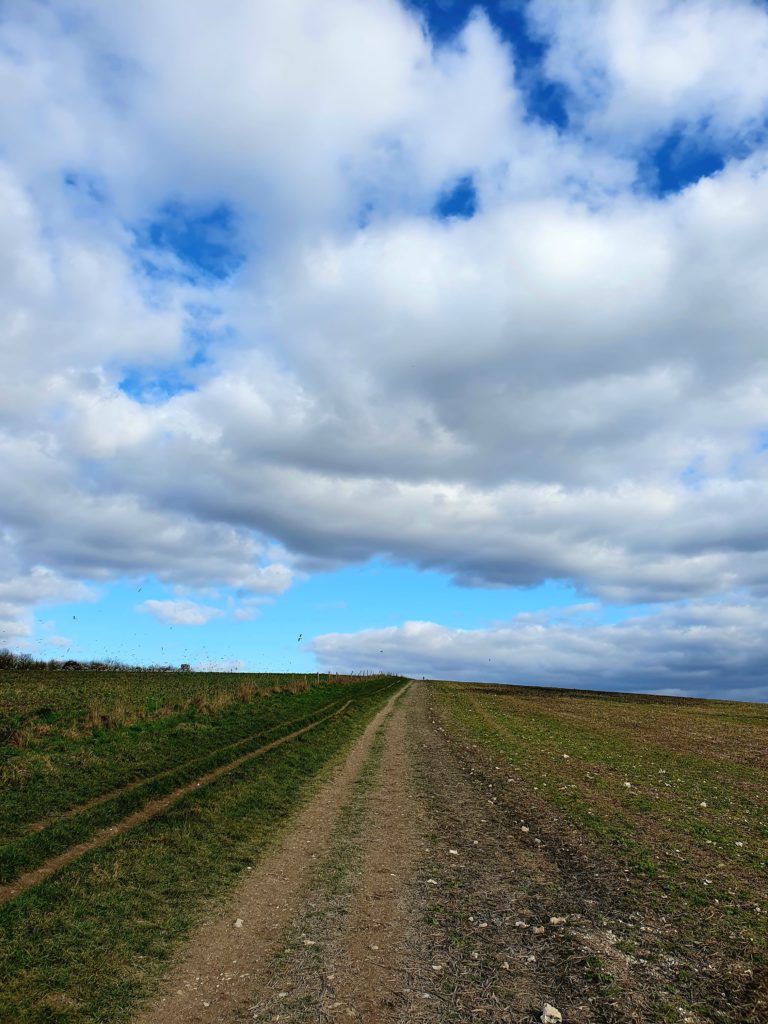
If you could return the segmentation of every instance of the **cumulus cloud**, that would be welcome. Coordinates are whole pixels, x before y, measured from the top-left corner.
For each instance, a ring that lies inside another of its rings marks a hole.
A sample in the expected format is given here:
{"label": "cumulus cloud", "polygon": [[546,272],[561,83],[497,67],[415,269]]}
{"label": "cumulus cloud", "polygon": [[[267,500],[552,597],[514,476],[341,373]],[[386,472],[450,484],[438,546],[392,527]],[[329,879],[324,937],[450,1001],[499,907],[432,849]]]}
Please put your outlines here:
{"label": "cumulus cloud", "polygon": [[165,624],[174,625],[188,625],[197,626],[204,625],[214,619],[223,617],[224,612],[217,608],[205,605],[189,600],[163,600],[149,599],[137,606],[137,611],[147,613]]}
{"label": "cumulus cloud", "polygon": [[31,625],[25,608],[21,608],[15,605],[5,603],[0,603],[0,644],[4,647],[11,645],[18,645],[24,642],[32,633]]}
{"label": "cumulus cloud", "polygon": [[[568,124],[556,128],[528,111],[513,50],[480,10],[452,40],[437,46],[412,11],[393,0],[311,0],[261,5],[232,0],[224,15],[203,0],[142,1],[112,9],[88,0],[49,3],[7,3],[0,31],[0,76],[7,99],[0,114],[0,353],[0,477],[8,482],[0,512],[0,579],[27,579],[35,566],[71,583],[151,576],[174,588],[228,587],[238,593],[238,618],[251,616],[253,595],[280,595],[299,574],[378,556],[443,572],[463,586],[525,586],[555,578],[611,601],[695,600],[740,590],[759,602],[768,590],[766,275],[768,156],[760,134],[768,103],[768,16],[758,4],[608,0],[572,5],[531,0],[527,17],[547,45],[543,73],[567,86]],[[648,150],[672,131],[723,151],[724,170],[663,198],[639,187]],[[478,200],[474,217],[439,219],[434,204],[461,179],[470,179]],[[217,273],[202,265],[193,225],[210,222],[223,257]],[[4,600],[5,621],[24,631],[35,592]]]}
{"label": "cumulus cloud", "polygon": [[235,609],[233,612],[233,618],[237,621],[243,622],[255,620],[261,613],[260,608],[248,605],[244,605]]}
{"label": "cumulus cloud", "polygon": [[401,626],[316,637],[312,646],[323,666],[330,671],[383,670],[421,677],[527,685],[557,686],[763,701],[768,700],[768,640],[764,627],[766,607],[746,604],[694,602],[685,606],[676,606],[607,626],[591,621],[591,609],[573,609],[570,615],[561,611],[552,616],[521,614],[509,621],[483,629],[453,629],[431,622],[406,622]]}
{"label": "cumulus cloud", "polygon": [[60,648],[69,648],[72,642],[69,638],[58,635],[53,635],[45,637],[45,645]]}
{"label": "cumulus cloud", "polygon": [[677,128],[731,142],[764,128],[768,107],[768,21],[764,5],[754,0],[643,0],[589,0],[585,3],[564,4],[554,0],[531,0],[526,11],[531,22],[548,44],[546,67],[549,74],[569,87],[575,112],[586,118],[591,131],[609,132],[616,143],[641,141],[650,133]]}
{"label": "cumulus cloud", "polygon": [[15,605],[44,604],[87,599],[91,593],[83,584],[65,579],[43,566],[35,566],[28,573],[11,578],[0,579],[0,601]]}
{"label": "cumulus cloud", "polygon": [[95,593],[79,581],[69,579],[43,566],[36,565],[26,572],[19,571],[18,565],[14,565],[0,556],[0,646],[22,643],[32,634],[32,609],[37,606],[69,601],[80,601],[94,599]]}

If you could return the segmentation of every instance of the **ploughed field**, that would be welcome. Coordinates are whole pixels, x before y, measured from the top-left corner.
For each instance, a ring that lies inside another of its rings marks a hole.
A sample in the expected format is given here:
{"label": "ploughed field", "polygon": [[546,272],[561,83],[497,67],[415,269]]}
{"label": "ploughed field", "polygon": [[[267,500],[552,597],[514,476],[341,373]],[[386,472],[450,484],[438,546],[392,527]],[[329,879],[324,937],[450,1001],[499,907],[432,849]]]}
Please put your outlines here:
{"label": "ploughed field", "polygon": [[[486,785],[487,826],[515,835],[541,876],[541,889],[532,886],[528,916],[519,914],[520,932],[527,937],[537,925],[546,930],[531,939],[529,956],[559,964],[561,999],[594,1007],[582,1013],[586,1020],[691,1021],[756,1021],[768,1018],[768,705],[621,694],[445,684],[435,687],[435,715],[452,739],[463,744],[464,769]],[[548,907],[566,922],[554,928],[545,914]],[[539,890],[545,913],[534,903]]]}
{"label": "ploughed field", "polygon": [[768,813],[766,802],[768,707],[761,705],[399,679],[168,673],[0,672],[0,1022],[284,1022],[530,1022],[559,1017],[574,1024],[754,1022],[768,1020]]}

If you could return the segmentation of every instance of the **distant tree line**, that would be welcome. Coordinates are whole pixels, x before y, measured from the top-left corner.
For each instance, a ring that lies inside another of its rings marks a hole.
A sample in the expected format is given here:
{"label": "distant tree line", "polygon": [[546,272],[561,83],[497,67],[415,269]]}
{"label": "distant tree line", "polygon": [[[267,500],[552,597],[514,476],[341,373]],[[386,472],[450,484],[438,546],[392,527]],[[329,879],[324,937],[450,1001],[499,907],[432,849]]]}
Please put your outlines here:
{"label": "distant tree line", "polygon": [[128,671],[165,672],[192,671],[189,663],[180,666],[164,665],[136,666],[127,664],[114,659],[81,661],[72,659],[63,660],[53,659],[49,660],[37,659],[27,653],[17,653],[7,649],[0,649],[0,670],[6,669],[20,671],[26,670],[123,672]]}

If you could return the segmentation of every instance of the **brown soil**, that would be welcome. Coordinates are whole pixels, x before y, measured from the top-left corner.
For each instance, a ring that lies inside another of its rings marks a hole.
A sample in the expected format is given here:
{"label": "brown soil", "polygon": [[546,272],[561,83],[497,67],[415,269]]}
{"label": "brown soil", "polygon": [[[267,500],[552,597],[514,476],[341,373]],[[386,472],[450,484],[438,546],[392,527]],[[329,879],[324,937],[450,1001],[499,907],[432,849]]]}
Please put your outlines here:
{"label": "brown soil", "polygon": [[[414,683],[388,720],[385,708],[372,723],[337,778],[314,800],[270,859],[251,877],[230,908],[196,935],[186,959],[171,974],[164,995],[138,1023],[281,1021],[290,1024],[357,1022],[361,1024],[439,1024],[472,1020],[502,1024],[537,1021],[547,1001],[560,1008],[570,1024],[633,1024],[645,1020],[643,986],[629,959],[616,949],[616,936],[595,911],[594,886],[573,885],[578,853],[561,862],[553,846],[522,830],[513,807],[499,805],[499,776],[478,751],[468,750],[447,734],[430,706],[428,690]],[[378,727],[383,729],[383,757],[366,807],[357,860],[334,841],[334,824],[352,790]],[[320,891],[329,860],[346,855],[353,865],[348,884],[325,895]],[[614,978],[615,990],[595,979],[592,964],[598,961]],[[239,916],[244,927],[232,927]]]}
{"label": "brown soil", "polygon": [[354,894],[329,967],[330,980],[323,1002],[323,1019],[334,1023],[349,1020],[351,1016],[365,1024],[395,1024],[406,1001],[406,945],[416,925],[412,911],[412,892],[413,876],[424,850],[425,817],[415,799],[411,784],[411,754],[408,738],[422,702],[419,692],[413,686],[397,710],[388,729],[378,785],[370,802],[364,855]]}
{"label": "brown soil", "polygon": [[[580,838],[543,813],[537,817],[524,794],[508,785],[505,772],[488,760],[484,751],[465,746],[446,731],[435,708],[428,706],[429,727],[421,730],[415,758],[429,802],[435,837],[432,855],[425,867],[429,874],[421,896],[421,915],[434,925],[426,935],[428,956],[415,949],[415,961],[422,965],[414,977],[410,1020],[429,1022],[479,1021],[506,1024],[538,1021],[546,1002],[556,1006],[570,1024],[638,1024],[646,1020],[646,996],[651,980],[636,973],[636,965],[616,948],[615,923],[603,915],[601,878],[593,878],[591,855]],[[418,999],[419,992],[431,994],[430,1000]]]}
{"label": "brown soil", "polygon": [[[237,1024],[276,1021],[286,1024],[455,1024],[534,1024],[547,1002],[559,1008],[568,1024],[639,1024],[657,1018],[653,1001],[666,987],[675,992],[678,963],[665,956],[665,921],[628,912],[623,897],[630,883],[618,863],[608,863],[590,843],[480,751],[446,729],[427,686],[413,683],[399,702],[394,695],[367,728],[340,769],[301,812],[268,857],[250,875],[226,908],[202,926],[170,971],[162,993],[135,1024]],[[381,761],[368,760],[377,733],[382,741]],[[634,939],[634,956],[621,951],[628,936]],[[350,834],[340,838],[341,824],[349,822]],[[696,1024],[705,1018],[692,1015],[680,1019]],[[358,817],[346,813],[360,804]]]}
{"label": "brown soil", "polygon": [[37,868],[20,876],[12,882],[0,887],[0,906],[41,882],[74,860],[110,841],[116,836],[156,816],[187,795],[210,783],[247,762],[315,728],[332,717],[343,712],[352,701],[348,701],[331,714],[319,718],[307,725],[243,755],[160,798],[150,801],[140,810],[133,813],[115,824],[101,829],[90,838],[49,859]]}
{"label": "brown soil", "polygon": [[265,860],[247,878],[225,908],[201,926],[166,977],[162,992],[138,1019],[136,1024],[214,1024],[235,1021],[258,993],[269,986],[272,968],[271,959],[284,941],[285,934],[302,913],[307,896],[306,890],[317,861],[327,852],[337,817],[362,767],[376,732],[397,699],[396,693],[376,715],[352,749],[340,770],[319,790]]}
{"label": "brown soil", "polygon": [[766,738],[766,715],[760,709],[752,713],[745,711],[745,706],[722,702],[652,697],[639,701],[636,695],[618,700],[615,694],[585,694],[578,691],[543,691],[521,687],[505,687],[500,690],[484,687],[475,691],[473,697],[485,702],[494,695],[517,714],[539,713],[591,731],[598,721],[601,736],[611,733],[621,738],[679,755],[692,755],[712,761],[749,766],[764,772],[768,749]]}
{"label": "brown soil", "polygon": [[[763,1020],[768,1006],[768,970],[754,947],[754,939],[739,923],[739,918],[766,899],[765,875],[749,866],[740,866],[740,885],[729,894],[724,885],[718,898],[708,906],[687,905],[664,903],[671,898],[648,879],[636,876],[626,862],[631,852],[609,851],[558,814],[546,801],[513,776],[512,786],[497,786],[499,810],[527,824],[561,874],[581,896],[585,915],[595,923],[590,935],[580,934],[585,954],[590,950],[605,968],[586,965],[593,976],[608,973],[646,997],[636,1002],[639,1007],[654,999],[673,1005],[679,1002],[707,1007],[708,1020]],[[636,848],[663,851],[663,858],[657,861],[660,876],[666,864],[679,860],[678,884],[708,876],[722,878],[724,852],[716,847],[686,841],[663,814],[643,815],[626,806],[622,814],[633,823]],[[515,739],[514,727],[489,714],[480,700],[472,700],[476,714],[509,742]],[[615,806],[604,791],[591,791],[589,804],[608,821]],[[475,771],[491,778],[487,752],[473,748],[470,757]],[[604,772],[600,765],[589,764],[596,777]],[[621,956],[619,947],[632,948],[633,956]],[[627,967],[635,980],[626,982]],[[701,1018],[690,1014],[685,1020],[697,1021]]]}

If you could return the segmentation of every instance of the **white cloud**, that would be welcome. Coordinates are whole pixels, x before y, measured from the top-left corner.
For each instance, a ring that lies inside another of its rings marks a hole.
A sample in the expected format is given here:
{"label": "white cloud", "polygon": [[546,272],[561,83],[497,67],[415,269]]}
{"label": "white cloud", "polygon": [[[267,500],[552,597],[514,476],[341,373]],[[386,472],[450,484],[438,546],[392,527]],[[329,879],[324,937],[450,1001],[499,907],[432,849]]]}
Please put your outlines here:
{"label": "white cloud", "polygon": [[204,625],[213,620],[224,616],[224,612],[217,608],[197,603],[190,600],[160,600],[150,599],[137,606],[137,611],[146,612],[165,624],[174,625],[186,625],[197,626]]}
{"label": "white cloud", "polygon": [[261,611],[258,607],[248,606],[243,606],[236,608],[233,612],[233,618],[237,621],[242,622],[255,620],[261,613]]}
{"label": "white cloud", "polygon": [[28,620],[30,616],[23,614],[26,610],[4,602],[0,606],[0,647],[5,647],[21,643],[32,634],[31,624]]}
{"label": "white cloud", "polygon": [[72,642],[70,639],[59,635],[53,635],[46,637],[44,641],[45,645],[60,648],[69,648]]}
{"label": "white cloud", "polygon": [[91,591],[81,583],[65,579],[43,566],[35,566],[28,573],[11,578],[0,579],[0,601],[20,605],[47,604],[65,601],[81,601],[93,596]]}
{"label": "white cloud", "polygon": [[[201,0],[109,6],[73,0],[62,5],[11,2],[1,27],[0,77],[7,100],[0,115],[0,229],[6,242],[0,261],[0,478],[9,482],[0,516],[0,579],[27,579],[35,565],[63,581],[153,576],[169,586],[236,590],[240,619],[253,614],[249,596],[281,594],[300,573],[378,555],[445,572],[464,585],[516,586],[557,578],[611,600],[666,600],[768,590],[765,321],[768,160],[753,131],[765,112],[767,18],[759,7],[739,2],[531,4],[530,13],[549,40],[548,72],[570,87],[571,125],[559,131],[527,115],[511,51],[480,12],[449,46],[435,46],[414,16],[392,0],[309,0],[261,5],[235,0],[222,12]],[[730,161],[722,173],[663,200],[637,189],[639,147],[677,126],[705,144],[750,138],[754,154]],[[147,229],[170,201],[197,215],[227,207],[240,266],[226,281],[205,277]],[[478,214],[468,221],[439,222],[429,213],[442,191],[470,173],[478,190]],[[37,591],[3,600],[8,624],[23,630]],[[133,373],[150,378],[144,401],[120,384]]]}
{"label": "white cloud", "polygon": [[548,73],[571,89],[572,104],[593,132],[607,132],[618,145],[641,141],[651,133],[682,128],[693,137],[702,133],[716,141],[732,142],[763,128],[768,111],[768,15],[762,3],[746,0],[596,0],[575,4],[561,3],[556,0],[532,0],[527,8],[528,18],[549,44],[546,63]]}
{"label": "white cloud", "polygon": [[[392,0],[327,0],[320,8],[309,0],[255,6],[247,0],[233,0],[224,17],[200,0],[170,0],[162,5],[146,0],[108,12],[91,0],[71,0],[53,11],[42,3],[16,4],[4,30],[15,55],[3,63],[8,93],[16,98],[6,113],[5,132],[16,139],[14,150],[27,175],[36,179],[49,173],[52,159],[74,168],[86,167],[123,212],[137,215],[172,196],[207,202],[213,194],[259,214],[260,226],[280,236],[316,229],[350,213],[371,188],[383,198],[422,201],[448,180],[498,156],[516,100],[508,58],[484,16],[477,12],[454,46],[435,51],[415,17]],[[29,112],[43,110],[46,144],[26,125]],[[134,173],[138,154],[143,174]]]}
{"label": "white cloud", "polygon": [[545,622],[538,616],[519,615],[510,621],[484,629],[453,629],[431,622],[407,622],[398,627],[366,630],[350,634],[329,634],[315,638],[312,646],[324,668],[330,671],[383,670],[420,677],[639,692],[767,701],[768,640],[764,627],[766,605],[697,602],[684,606],[675,606],[613,625],[599,625],[577,614],[570,622],[562,613]]}
{"label": "white cloud", "polygon": [[96,594],[81,582],[70,580],[43,566],[36,565],[26,572],[20,571],[18,565],[2,557],[4,552],[0,547],[0,647],[16,644],[23,642],[32,635],[32,609],[37,606],[72,601],[94,600]]}

